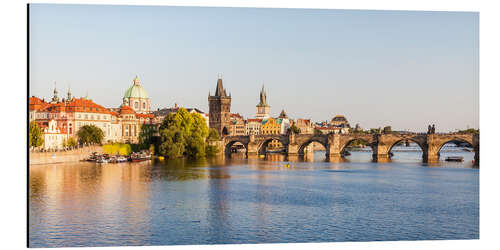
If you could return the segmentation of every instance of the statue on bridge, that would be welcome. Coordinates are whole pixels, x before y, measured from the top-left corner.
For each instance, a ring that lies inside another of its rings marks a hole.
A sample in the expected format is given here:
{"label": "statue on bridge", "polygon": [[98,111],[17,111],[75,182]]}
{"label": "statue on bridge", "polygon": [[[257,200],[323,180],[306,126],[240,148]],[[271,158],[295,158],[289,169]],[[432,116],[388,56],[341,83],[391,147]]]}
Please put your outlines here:
{"label": "statue on bridge", "polygon": [[428,125],[428,130],[427,134],[435,134],[435,126],[433,123],[431,127],[431,125]]}

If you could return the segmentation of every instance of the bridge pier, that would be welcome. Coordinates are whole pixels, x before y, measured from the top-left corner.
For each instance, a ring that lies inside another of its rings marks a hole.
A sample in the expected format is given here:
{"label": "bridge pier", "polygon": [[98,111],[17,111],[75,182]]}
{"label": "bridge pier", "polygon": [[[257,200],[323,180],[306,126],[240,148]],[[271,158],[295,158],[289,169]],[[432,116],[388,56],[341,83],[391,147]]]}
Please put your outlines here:
{"label": "bridge pier", "polygon": [[326,161],[331,162],[342,162],[343,160],[343,158],[340,153],[336,153],[332,154],[326,154]]}
{"label": "bridge pier", "polygon": [[390,158],[388,153],[386,154],[375,154],[375,152],[372,156],[372,158],[373,162],[382,163],[386,162],[390,162]]}
{"label": "bridge pier", "polygon": [[428,163],[438,163],[439,161],[439,154],[431,152],[425,152],[424,150],[423,157],[423,162]]}

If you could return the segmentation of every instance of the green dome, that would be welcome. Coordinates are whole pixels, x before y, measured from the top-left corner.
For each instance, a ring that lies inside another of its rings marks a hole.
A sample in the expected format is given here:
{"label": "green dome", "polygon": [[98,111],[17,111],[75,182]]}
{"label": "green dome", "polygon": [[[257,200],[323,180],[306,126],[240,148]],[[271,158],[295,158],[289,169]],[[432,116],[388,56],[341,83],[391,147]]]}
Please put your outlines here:
{"label": "green dome", "polygon": [[134,80],[134,84],[130,87],[129,87],[125,93],[124,98],[149,98],[149,97],[145,89],[140,85],[139,80],[136,75],[136,77]]}

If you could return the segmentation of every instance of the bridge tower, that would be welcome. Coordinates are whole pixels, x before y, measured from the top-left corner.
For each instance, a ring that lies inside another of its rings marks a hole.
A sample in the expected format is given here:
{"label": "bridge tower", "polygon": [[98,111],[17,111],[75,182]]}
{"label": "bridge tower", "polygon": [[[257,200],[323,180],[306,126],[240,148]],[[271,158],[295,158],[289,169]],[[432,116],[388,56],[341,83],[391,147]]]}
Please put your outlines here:
{"label": "bridge tower", "polygon": [[231,94],[227,95],[226,91],[223,86],[221,73],[220,75],[219,73],[215,95],[211,96],[209,91],[208,101],[209,103],[209,127],[216,129],[221,136],[228,135],[229,131],[230,118]]}

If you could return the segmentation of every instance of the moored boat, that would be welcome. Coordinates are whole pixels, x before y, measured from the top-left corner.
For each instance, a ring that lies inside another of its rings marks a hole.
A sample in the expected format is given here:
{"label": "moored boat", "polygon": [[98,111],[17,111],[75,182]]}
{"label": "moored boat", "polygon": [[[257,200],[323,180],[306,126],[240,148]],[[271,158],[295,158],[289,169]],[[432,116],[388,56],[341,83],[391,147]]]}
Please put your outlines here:
{"label": "moored boat", "polygon": [[463,162],[464,160],[465,159],[461,156],[450,156],[446,158],[445,161],[450,161],[459,162]]}
{"label": "moored boat", "polygon": [[96,161],[96,163],[104,164],[109,162],[107,159],[103,157],[99,157]]}

